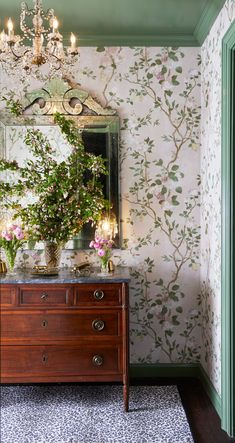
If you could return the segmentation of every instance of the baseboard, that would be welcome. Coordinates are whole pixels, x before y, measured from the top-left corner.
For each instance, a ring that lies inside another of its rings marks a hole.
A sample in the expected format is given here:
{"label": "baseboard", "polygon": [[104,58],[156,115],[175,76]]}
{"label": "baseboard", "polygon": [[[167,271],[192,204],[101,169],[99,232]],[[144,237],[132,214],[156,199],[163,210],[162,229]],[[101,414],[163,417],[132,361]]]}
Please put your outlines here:
{"label": "baseboard", "polygon": [[164,364],[158,363],[160,364],[130,364],[130,378],[132,379],[162,377],[169,377],[173,378],[182,377],[198,377],[198,364]]}
{"label": "baseboard", "polygon": [[198,369],[199,373],[199,377],[206,392],[211,401],[219,416],[220,418],[221,416],[221,398],[217,392],[215,388],[204,369],[201,364],[199,364]]}
{"label": "baseboard", "polygon": [[137,379],[156,378],[186,378],[192,378],[190,377],[199,378],[206,392],[218,414],[221,418],[221,399],[219,395],[215,389],[208,376],[203,368],[201,364],[197,363],[193,364],[157,364],[130,364],[130,379],[133,380]]}

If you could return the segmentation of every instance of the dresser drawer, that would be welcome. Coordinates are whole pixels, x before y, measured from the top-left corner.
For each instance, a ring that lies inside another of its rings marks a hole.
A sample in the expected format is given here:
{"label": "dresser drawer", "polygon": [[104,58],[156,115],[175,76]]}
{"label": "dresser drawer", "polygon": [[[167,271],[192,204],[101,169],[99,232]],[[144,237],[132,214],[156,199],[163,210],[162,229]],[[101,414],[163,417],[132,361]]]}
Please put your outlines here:
{"label": "dresser drawer", "polygon": [[9,308],[15,305],[16,301],[16,287],[8,286],[7,285],[5,286],[0,285],[0,302],[1,308]]}
{"label": "dresser drawer", "polygon": [[102,336],[120,336],[122,332],[122,315],[121,311],[106,312],[108,310],[101,310],[93,312],[90,310],[59,312],[50,310],[46,311],[34,311],[2,312],[1,317],[1,335],[2,341],[9,339],[28,339],[29,341],[33,339],[38,341],[47,339],[49,340],[55,338],[63,340],[68,339],[74,339],[80,336],[86,337],[91,336],[97,337]]}
{"label": "dresser drawer", "polygon": [[122,370],[122,354],[120,346],[101,346],[95,344],[92,346],[54,346],[50,345],[46,346],[1,346],[1,369],[2,379],[7,380],[7,378],[15,377],[23,382],[24,378],[28,379],[31,377],[39,378],[45,376],[55,377],[62,376],[62,377],[77,376],[119,374]]}
{"label": "dresser drawer", "polygon": [[61,307],[71,305],[73,302],[73,290],[69,287],[52,285],[48,287],[48,285],[37,287],[37,285],[32,286],[28,285],[23,287],[21,286],[19,290],[19,305],[25,307],[43,307],[56,306]]}
{"label": "dresser drawer", "polygon": [[117,306],[122,304],[122,285],[117,283],[111,284],[106,283],[104,284],[88,284],[90,285],[80,284],[75,287],[75,304],[79,306]]}

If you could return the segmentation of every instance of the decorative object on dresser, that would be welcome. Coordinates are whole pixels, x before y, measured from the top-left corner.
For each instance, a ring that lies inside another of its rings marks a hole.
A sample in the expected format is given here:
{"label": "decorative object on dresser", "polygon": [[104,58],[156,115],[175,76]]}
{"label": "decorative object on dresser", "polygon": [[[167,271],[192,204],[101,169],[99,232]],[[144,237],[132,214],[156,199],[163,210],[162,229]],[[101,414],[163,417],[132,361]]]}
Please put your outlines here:
{"label": "decorative object on dresser", "polygon": [[25,235],[20,226],[15,224],[12,224],[5,229],[1,232],[0,233],[0,247],[4,250],[7,263],[7,270],[10,274],[14,272],[14,268],[16,256],[18,249],[21,248],[26,241],[25,239]]}
{"label": "decorative object on dresser", "polygon": [[35,283],[33,277],[23,275],[10,279],[6,277],[1,279],[1,289],[0,293],[1,307],[1,383],[78,382],[82,381],[93,382],[123,382],[125,411],[128,411],[128,372],[129,350],[128,325],[128,287],[129,277],[124,273],[105,278],[95,277],[83,277],[65,276],[53,278],[46,283],[37,278]]}
{"label": "decorative object on dresser", "polygon": [[109,266],[108,266],[111,255],[111,248],[112,248],[114,244],[113,240],[103,238],[97,235],[96,234],[95,238],[96,239],[89,244],[90,248],[94,248],[96,250],[97,254],[100,259],[101,263],[101,273],[97,275],[103,276],[108,275],[110,271],[109,270]]}

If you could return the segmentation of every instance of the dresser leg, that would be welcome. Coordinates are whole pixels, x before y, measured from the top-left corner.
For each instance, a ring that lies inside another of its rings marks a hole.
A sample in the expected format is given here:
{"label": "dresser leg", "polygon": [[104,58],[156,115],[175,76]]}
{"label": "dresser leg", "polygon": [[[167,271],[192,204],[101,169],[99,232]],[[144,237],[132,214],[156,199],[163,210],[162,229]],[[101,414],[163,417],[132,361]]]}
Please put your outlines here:
{"label": "dresser leg", "polygon": [[125,412],[128,412],[129,410],[129,386],[128,384],[124,384],[123,387],[123,392],[124,404]]}

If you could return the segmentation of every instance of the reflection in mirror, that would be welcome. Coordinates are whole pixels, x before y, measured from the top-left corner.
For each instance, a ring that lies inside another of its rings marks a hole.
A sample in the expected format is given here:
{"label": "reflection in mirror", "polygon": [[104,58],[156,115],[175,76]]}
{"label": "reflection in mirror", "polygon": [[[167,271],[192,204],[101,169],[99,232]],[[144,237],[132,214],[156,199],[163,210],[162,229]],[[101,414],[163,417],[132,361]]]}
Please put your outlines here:
{"label": "reflection in mirror", "polygon": [[[75,115],[75,109],[81,109],[78,105],[79,98],[72,99],[74,90],[70,90],[69,102],[73,107],[73,115],[67,116],[74,121],[77,128],[81,131],[83,141],[86,151],[96,155],[100,155],[107,160],[108,175],[103,175],[101,179],[104,195],[110,204],[110,209],[107,215],[110,219],[114,220],[114,238],[116,247],[120,247],[119,189],[118,168],[119,117],[113,115],[99,115],[94,111],[96,104],[89,96],[86,100],[86,105],[84,105],[84,99],[85,95],[83,95],[83,107],[86,115]],[[1,157],[10,160],[15,160],[22,166],[25,160],[30,158],[30,154],[24,142],[24,137],[28,128],[38,128],[48,139],[52,146],[56,148],[56,154],[61,161],[66,160],[71,148],[64,138],[58,126],[54,124],[52,113],[55,109],[61,111],[62,107],[63,101],[58,102],[53,98],[50,103],[51,107],[49,109],[47,100],[40,101],[38,97],[40,91],[32,97],[27,96],[28,104],[33,102],[32,106],[26,106],[25,114],[18,117],[4,112],[0,112],[0,125]],[[66,244],[65,249],[87,249],[91,240],[94,238],[95,227],[90,224],[85,224],[79,235],[73,238]],[[88,103],[92,103],[92,115],[88,115]],[[39,115],[42,111],[42,106],[47,109],[47,115]],[[43,244],[39,243],[34,246],[39,249],[43,248]],[[102,113],[102,108],[97,103],[97,109]],[[114,114],[111,109],[110,113]],[[25,247],[29,248],[29,244]]]}

